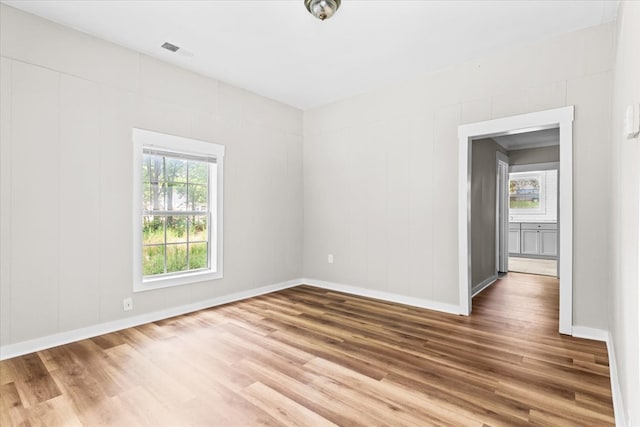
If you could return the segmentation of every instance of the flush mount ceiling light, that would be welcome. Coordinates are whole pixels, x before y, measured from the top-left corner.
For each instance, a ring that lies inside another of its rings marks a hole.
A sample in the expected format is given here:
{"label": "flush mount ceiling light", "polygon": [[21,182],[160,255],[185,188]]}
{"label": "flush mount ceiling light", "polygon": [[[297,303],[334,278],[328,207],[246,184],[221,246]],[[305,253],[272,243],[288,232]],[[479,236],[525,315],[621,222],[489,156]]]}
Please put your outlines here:
{"label": "flush mount ceiling light", "polygon": [[337,10],[341,4],[341,0],[304,0],[305,5],[308,11],[314,16],[319,19],[324,21],[326,19],[331,17]]}

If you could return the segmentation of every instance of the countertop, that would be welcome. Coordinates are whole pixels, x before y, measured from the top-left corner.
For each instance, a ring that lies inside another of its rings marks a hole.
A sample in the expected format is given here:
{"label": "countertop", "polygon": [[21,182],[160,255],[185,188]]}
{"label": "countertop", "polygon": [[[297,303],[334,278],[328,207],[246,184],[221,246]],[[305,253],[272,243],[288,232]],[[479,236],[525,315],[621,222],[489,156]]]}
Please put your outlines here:
{"label": "countertop", "polygon": [[521,220],[515,221],[511,220],[508,222],[513,223],[537,223],[552,224],[556,224],[557,222],[558,221],[544,220]]}

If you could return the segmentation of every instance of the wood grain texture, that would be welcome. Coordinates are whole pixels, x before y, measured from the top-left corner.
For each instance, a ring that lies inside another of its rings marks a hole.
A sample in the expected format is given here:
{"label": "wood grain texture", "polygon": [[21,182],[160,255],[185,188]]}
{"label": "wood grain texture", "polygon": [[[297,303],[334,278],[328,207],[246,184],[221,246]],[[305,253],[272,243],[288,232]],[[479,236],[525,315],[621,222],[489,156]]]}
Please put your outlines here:
{"label": "wood grain texture", "polygon": [[520,425],[605,426],[614,424],[606,346],[602,343],[558,335],[558,282],[555,278],[511,273],[474,299],[474,312],[468,318],[302,286],[129,329],[0,362],[0,426],[21,425],[115,425],[120,426],[201,425],[238,426],[261,425],[307,426],[515,426]]}

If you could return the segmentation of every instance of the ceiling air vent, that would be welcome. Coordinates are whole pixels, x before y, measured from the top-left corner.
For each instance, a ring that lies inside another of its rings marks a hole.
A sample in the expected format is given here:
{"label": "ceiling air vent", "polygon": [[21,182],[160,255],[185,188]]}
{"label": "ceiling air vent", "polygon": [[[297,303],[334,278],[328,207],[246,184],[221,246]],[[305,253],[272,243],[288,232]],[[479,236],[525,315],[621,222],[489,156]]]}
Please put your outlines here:
{"label": "ceiling air vent", "polygon": [[177,52],[180,48],[180,47],[168,42],[164,42],[161,47],[172,52]]}

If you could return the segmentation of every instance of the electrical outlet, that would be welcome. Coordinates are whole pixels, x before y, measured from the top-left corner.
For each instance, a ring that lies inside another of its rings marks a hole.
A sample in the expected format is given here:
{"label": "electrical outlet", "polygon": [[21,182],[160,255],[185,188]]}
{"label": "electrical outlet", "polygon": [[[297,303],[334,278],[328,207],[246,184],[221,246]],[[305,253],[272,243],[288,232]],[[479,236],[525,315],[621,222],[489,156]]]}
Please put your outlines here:
{"label": "electrical outlet", "polygon": [[328,254],[327,261],[329,264],[333,264],[334,260],[334,258],[333,254]]}
{"label": "electrical outlet", "polygon": [[129,311],[133,309],[133,301],[131,297],[127,298],[126,297],[123,301],[123,307],[124,311]]}

